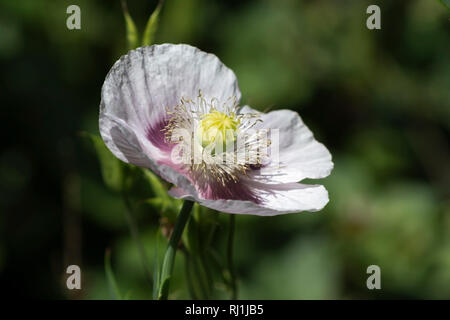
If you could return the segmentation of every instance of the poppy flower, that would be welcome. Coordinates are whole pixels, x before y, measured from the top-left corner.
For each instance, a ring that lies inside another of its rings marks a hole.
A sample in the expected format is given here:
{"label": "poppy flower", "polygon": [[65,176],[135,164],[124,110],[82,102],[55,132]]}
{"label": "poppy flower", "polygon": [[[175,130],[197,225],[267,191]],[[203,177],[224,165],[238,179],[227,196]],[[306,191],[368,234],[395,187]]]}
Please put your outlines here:
{"label": "poppy flower", "polygon": [[173,185],[169,192],[172,197],[194,201],[204,206],[227,213],[262,215],[266,216],[305,211],[318,211],[328,203],[328,193],[322,185],[300,184],[300,180],[324,178],[329,175],[333,167],[330,153],[324,145],[318,142],[297,113],[290,110],[279,110],[263,113],[246,106],[239,106],[241,95],[235,74],[215,56],[188,45],[161,44],[132,50],[118,60],[107,75],[102,88],[99,123],[101,136],[112,153],[121,160],[137,166],[148,168]]}

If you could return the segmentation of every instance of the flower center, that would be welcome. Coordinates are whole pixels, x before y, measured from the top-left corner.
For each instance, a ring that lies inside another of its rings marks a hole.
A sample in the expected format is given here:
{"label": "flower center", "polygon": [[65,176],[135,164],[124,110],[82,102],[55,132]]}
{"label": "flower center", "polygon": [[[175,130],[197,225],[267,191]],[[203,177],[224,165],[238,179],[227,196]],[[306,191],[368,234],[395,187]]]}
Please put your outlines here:
{"label": "flower center", "polygon": [[197,128],[198,136],[200,140],[203,147],[205,147],[211,144],[222,143],[225,147],[228,142],[235,141],[237,133],[237,130],[240,124],[240,120],[236,118],[235,114],[232,112],[228,115],[219,111],[212,109],[210,113],[202,115]]}
{"label": "flower center", "polygon": [[230,182],[237,183],[246,172],[259,165],[268,157],[268,148],[270,141],[267,136],[268,131],[264,129],[251,129],[260,120],[258,114],[247,113],[243,114],[238,113],[238,105],[236,100],[231,98],[219,106],[217,98],[207,102],[200,93],[195,101],[188,98],[181,98],[180,103],[167,112],[169,119],[168,123],[162,131],[164,131],[166,141],[177,146],[171,150],[172,162],[179,164],[183,164],[190,172],[191,177],[202,190],[207,190],[209,186],[218,183],[225,187]]}

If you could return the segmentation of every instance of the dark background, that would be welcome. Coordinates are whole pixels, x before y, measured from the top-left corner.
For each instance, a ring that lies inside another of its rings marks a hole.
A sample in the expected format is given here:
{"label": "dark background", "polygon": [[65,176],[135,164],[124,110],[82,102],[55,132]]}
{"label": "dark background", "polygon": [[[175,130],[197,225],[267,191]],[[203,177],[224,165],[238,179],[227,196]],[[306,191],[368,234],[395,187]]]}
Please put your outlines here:
{"label": "dark background", "polygon": [[[450,298],[450,203],[449,198],[450,58],[450,11],[437,1],[425,0],[395,1],[303,1],[285,0],[239,1],[167,0],[163,8],[156,43],[188,43],[215,54],[236,73],[245,103],[260,110],[286,108],[297,110],[305,122],[332,153],[335,168],[330,177],[321,181],[329,190],[330,202],[323,211],[273,217],[237,216],[235,257],[241,298],[289,299],[396,298]],[[151,298],[137,249],[131,237],[123,214],[124,206],[121,197],[104,186],[95,150],[78,132],[84,131],[98,134],[98,116],[101,85],[110,67],[126,50],[124,21],[119,1],[59,1],[5,0],[0,3],[0,79],[2,112],[0,166],[0,269],[1,289],[8,297],[110,299],[104,272],[104,250],[111,247],[114,269],[119,286],[133,298]],[[151,210],[137,217],[148,257],[154,257],[156,212]],[[157,1],[129,1],[127,6],[141,31]],[[65,288],[65,268],[70,264],[81,265],[83,290],[74,293]],[[366,268],[373,263],[381,268],[382,290],[369,291],[366,287]],[[368,30],[366,9],[371,3],[381,6],[381,30]],[[66,9],[72,3],[81,7],[81,30],[68,30]],[[180,260],[176,266],[173,298],[187,297]],[[224,226],[226,222],[223,214],[219,219]]]}

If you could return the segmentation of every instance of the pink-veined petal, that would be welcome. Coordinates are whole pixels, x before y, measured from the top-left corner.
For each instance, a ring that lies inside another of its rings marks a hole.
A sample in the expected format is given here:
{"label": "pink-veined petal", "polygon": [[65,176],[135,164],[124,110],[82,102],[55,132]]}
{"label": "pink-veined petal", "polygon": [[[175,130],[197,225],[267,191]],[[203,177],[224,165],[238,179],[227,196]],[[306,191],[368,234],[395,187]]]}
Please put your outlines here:
{"label": "pink-veined petal", "polygon": [[188,178],[181,172],[173,167],[170,162],[165,164],[165,158],[157,157],[157,149],[149,143],[147,139],[134,130],[126,123],[123,120],[106,117],[101,118],[101,132],[104,142],[114,155],[123,161],[138,166],[150,169],[167,181],[192,193],[196,193],[195,189]]}
{"label": "pink-veined petal", "polygon": [[307,211],[317,211],[322,209],[328,202],[328,193],[322,185],[307,185],[295,183],[277,184],[262,184],[253,182],[249,182],[253,191],[259,194],[261,201],[257,203],[253,201],[245,200],[231,200],[223,199],[217,200],[203,199],[196,193],[186,191],[179,187],[175,187],[170,190],[169,194],[176,198],[196,201],[205,206],[218,211],[227,213],[246,214],[269,216]]}

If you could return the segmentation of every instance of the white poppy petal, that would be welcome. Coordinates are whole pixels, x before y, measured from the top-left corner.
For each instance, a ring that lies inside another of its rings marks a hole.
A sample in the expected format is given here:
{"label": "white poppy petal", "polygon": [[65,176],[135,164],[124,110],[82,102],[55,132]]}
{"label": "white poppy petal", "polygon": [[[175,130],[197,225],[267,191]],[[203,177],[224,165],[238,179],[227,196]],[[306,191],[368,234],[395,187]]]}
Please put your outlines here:
{"label": "white poppy petal", "polygon": [[167,181],[184,189],[192,193],[196,193],[195,189],[187,177],[182,173],[171,167],[170,164],[165,164],[165,158],[158,159],[155,155],[157,151],[155,147],[150,144],[146,138],[141,136],[137,131],[132,129],[128,124],[121,119],[113,118],[105,116],[101,120],[101,135],[105,143],[111,152],[118,158],[125,162],[138,166],[150,169]]}
{"label": "white poppy petal", "polygon": [[[205,99],[215,98],[219,101],[223,101],[233,96],[240,100],[240,93],[234,73],[220,62],[215,55],[205,53],[194,47],[187,45],[181,45],[163,44],[140,48],[131,51],[119,59],[111,69],[106,78],[102,88],[99,123],[101,135],[109,149],[120,159],[138,166],[150,168],[157,173],[164,171],[159,167],[161,161],[171,162],[168,156],[170,149],[165,146],[164,135],[161,130],[164,126],[163,122],[166,116],[166,109],[179,104],[181,97],[194,98],[198,96],[200,89]],[[173,183],[175,179],[166,179]]]}
{"label": "white poppy petal", "polygon": [[255,126],[256,129],[263,128],[278,129],[279,135],[278,143],[272,140],[272,147],[279,149],[279,163],[273,162],[259,170],[255,170],[250,173],[252,177],[259,181],[267,183],[280,183],[297,182],[309,177],[313,179],[323,178],[329,175],[333,167],[331,155],[325,146],[317,141],[310,130],[303,122],[297,112],[289,110],[277,110],[264,114],[245,105],[240,111],[240,113],[258,113],[262,121]]}
{"label": "white poppy petal", "polygon": [[319,211],[329,202],[327,190],[321,185],[307,185],[295,183],[291,183],[274,185],[265,185],[252,183],[255,191],[261,195],[262,203],[256,203],[252,201],[234,200],[214,200],[204,199],[200,197],[196,193],[188,192],[179,187],[175,187],[170,190],[169,194],[176,198],[196,201],[205,206],[218,211],[227,213],[246,214],[269,216],[307,211]]}
{"label": "white poppy petal", "polygon": [[229,97],[234,97],[239,101],[241,96],[234,73],[228,68],[214,55],[203,52],[192,46],[181,44],[177,45],[169,44],[163,44],[138,48],[121,57],[114,65],[105,80],[102,90],[102,100],[100,114],[108,114],[124,120],[145,131],[148,125],[165,117],[167,108],[171,108],[177,105],[182,97],[193,99],[197,97],[200,91],[206,100],[216,99],[220,102],[225,102]]}

